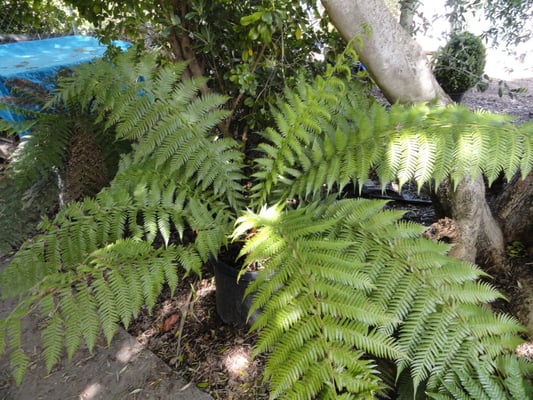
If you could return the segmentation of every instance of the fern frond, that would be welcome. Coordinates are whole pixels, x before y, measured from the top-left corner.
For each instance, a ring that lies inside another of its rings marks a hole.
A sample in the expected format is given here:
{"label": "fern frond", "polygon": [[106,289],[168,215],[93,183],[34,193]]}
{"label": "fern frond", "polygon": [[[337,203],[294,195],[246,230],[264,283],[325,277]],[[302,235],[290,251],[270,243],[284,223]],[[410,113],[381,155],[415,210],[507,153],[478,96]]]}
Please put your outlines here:
{"label": "fern frond", "polygon": [[[254,307],[262,305],[263,311],[254,324],[255,328],[262,327],[256,351],[271,350],[266,373],[275,396],[289,396],[297,391],[301,394],[306,391],[296,381],[306,381],[313,389],[313,396],[328,389],[327,381],[334,380],[335,371],[343,371],[343,382],[355,382],[360,376],[353,371],[368,368],[352,355],[358,351],[386,358],[400,357],[399,351],[391,337],[371,328],[375,326],[390,325],[393,321],[384,309],[369,301],[368,294],[372,289],[364,271],[369,265],[353,261],[351,249],[354,241],[342,240],[342,235],[329,237],[337,232],[346,216],[340,211],[353,209],[351,202],[341,202],[329,208],[313,204],[309,208],[285,212],[276,207],[263,209],[258,215],[249,212],[239,220],[236,232],[244,232],[251,227],[258,230],[242,251],[249,253],[247,259],[263,260],[264,270],[248,290],[257,290]],[[320,377],[314,374],[314,367],[324,364]],[[327,355],[334,351],[339,364],[333,363]],[[341,392],[347,387],[338,387],[334,390]],[[323,218],[326,213],[337,218]],[[375,205],[371,202],[367,202],[370,210]],[[354,202],[364,208],[363,203]]]}
{"label": "fern frond", "polygon": [[533,372],[532,363],[522,359],[511,356],[501,356],[496,359],[497,370],[500,372],[503,385],[509,390],[512,399],[531,398],[533,394],[533,385],[529,381],[524,382],[524,376],[530,376]]}
{"label": "fern frond", "polygon": [[119,316],[118,309],[113,292],[103,275],[99,276],[97,275],[93,284],[91,285],[94,290],[94,293],[98,308],[100,312],[100,318],[103,332],[109,345],[118,328]]}
{"label": "fern frond", "polygon": [[96,299],[92,295],[88,286],[83,283],[79,283],[76,288],[77,292],[77,299],[81,308],[79,309],[83,310],[83,318],[80,318],[81,322],[81,332],[88,349],[91,354],[93,350],[100,332],[101,324],[98,312]]}
{"label": "fern frond", "polygon": [[[420,228],[399,221],[400,216],[394,212],[382,211],[383,202],[363,200],[342,200],[329,203],[313,203],[295,210],[283,210],[281,205],[263,209],[257,214],[249,211],[239,219],[234,235],[243,235],[250,231],[256,232],[243,248],[247,262],[260,261],[263,265],[258,280],[249,287],[248,293],[255,292],[253,310],[262,309],[252,328],[259,330],[259,341],[254,352],[270,351],[266,372],[276,397],[297,396],[307,392],[299,383],[305,380],[316,395],[332,388],[328,383],[333,366],[324,367],[326,356],[334,348],[339,359],[353,357],[354,353],[362,352],[369,360],[394,359],[397,367],[397,376],[411,388],[410,393],[427,391],[437,398],[483,398],[487,396],[508,396],[511,390],[498,376],[499,372],[494,366],[498,357],[510,357],[514,347],[521,341],[518,335],[523,329],[512,317],[496,315],[487,307],[479,306],[502,296],[491,285],[477,280],[485,275],[477,266],[446,257],[448,246],[422,239]],[[523,372],[513,391],[527,391],[526,376]],[[342,379],[356,379],[345,363],[342,372],[348,374]],[[322,382],[318,380],[311,365],[320,365]],[[335,388],[333,393],[342,392],[345,388]]]}
{"label": "fern frond", "polygon": [[135,302],[131,302],[131,297],[129,293],[130,289],[120,270],[113,268],[107,272],[107,278],[109,285],[109,291],[113,294],[116,307],[121,322],[127,330],[131,321],[131,320],[137,313],[138,308],[132,308],[135,306]]}
{"label": "fern frond", "polygon": [[[0,277],[5,295],[21,295],[31,303],[54,304],[46,313],[49,325],[44,334],[45,361],[49,369],[56,363],[65,348],[69,359],[84,341],[91,352],[101,332],[110,342],[120,324],[127,326],[145,304],[151,310],[166,283],[174,291],[181,271],[198,273],[210,254],[216,254],[226,241],[234,219],[234,211],[242,207],[244,199],[242,184],[242,155],[235,140],[216,138],[213,129],[228,113],[220,108],[226,101],[226,97],[213,94],[200,96],[199,89],[204,80],[181,80],[184,65],[160,65],[154,55],[137,56],[131,51],[118,57],[112,65],[102,60],[91,65],[76,68],[73,75],[59,82],[57,95],[47,106],[47,110],[72,109],[88,113],[100,131],[98,135],[113,139],[114,132],[118,141],[135,140],[131,153],[122,157],[116,174],[110,184],[93,198],[67,204],[53,219],[44,220],[40,227],[41,233],[23,245]],[[22,376],[25,358],[14,352],[14,365]],[[4,340],[7,351],[18,348],[17,339]],[[179,239],[171,243],[173,232],[178,232]],[[157,249],[160,237],[165,246]],[[20,335],[20,331],[11,329],[14,336]],[[13,315],[13,322],[21,316]]]}
{"label": "fern frond", "polygon": [[[323,184],[329,191],[336,185],[341,188],[350,180],[362,182],[368,175],[369,169],[374,168],[382,182],[399,180],[400,186],[413,179],[419,187],[433,180],[437,186],[449,175],[455,184],[467,177],[475,178],[481,173],[487,174],[491,183],[502,170],[508,178],[520,169],[523,177],[532,169],[531,156],[531,131],[524,125],[514,126],[506,116],[499,116],[487,113],[473,113],[460,106],[431,108],[425,105],[411,106],[394,105],[387,115],[382,106],[374,104],[365,109],[352,110],[349,102],[343,102],[343,95],[333,104],[316,100],[311,95],[305,98],[308,108],[317,104],[335,116],[322,123],[319,129],[305,130],[305,116],[298,115],[297,106],[301,108],[304,100],[295,103],[296,93],[291,93],[284,104],[279,105],[273,110],[277,124],[276,129],[267,129],[263,135],[271,144],[262,144],[258,147],[266,154],[257,161],[257,171],[255,176],[264,182],[255,187],[257,197],[266,199],[274,186],[278,192],[285,189],[285,196],[297,195],[303,198],[319,194]],[[307,85],[308,91],[318,96],[327,88],[327,84],[320,86]],[[300,139],[302,128],[308,137],[304,140]]]}
{"label": "fern frond", "polygon": [[42,333],[44,350],[43,351],[43,355],[45,359],[47,371],[50,372],[53,366],[59,362],[63,354],[63,341],[65,337],[64,322],[58,314],[54,314],[47,322],[47,326]]}
{"label": "fern frond", "polygon": [[10,355],[10,364],[16,384],[21,384],[22,380],[28,369],[30,365],[30,359],[21,348],[15,348]]}
{"label": "fern frond", "polygon": [[65,329],[64,335],[65,341],[65,348],[67,353],[68,361],[70,362],[74,354],[80,347],[82,342],[83,334],[81,327],[82,321],[80,320],[79,303],[77,299],[74,295],[71,288],[66,288],[61,290],[59,296],[59,306],[63,311],[63,315],[65,315],[64,325]]}
{"label": "fern frond", "polygon": [[[330,76],[325,79],[318,79],[311,85],[301,81],[295,91],[285,91],[285,102],[280,101],[273,111],[277,129],[267,129],[264,136],[275,145],[264,143],[259,147],[269,155],[257,160],[257,164],[267,168],[258,170],[256,176],[261,178],[254,195],[259,199],[265,199],[271,189],[281,179],[284,187],[289,187],[299,181],[297,178],[310,167],[325,158],[330,162],[333,155],[349,141],[333,121],[339,120],[346,121],[344,126],[348,126],[352,123],[343,114],[345,106],[340,99],[345,95],[352,104],[364,105],[362,93],[344,84],[339,86],[338,78]],[[304,182],[299,183],[301,189],[295,189],[293,193],[320,193],[322,183],[326,183],[330,189],[337,180],[332,178],[341,174],[345,185],[348,179],[343,163],[338,158],[326,166],[325,164],[313,170],[313,177],[309,176]],[[354,93],[359,93],[359,99],[354,101]],[[342,94],[336,93],[338,89],[343,90]],[[273,158],[271,163],[267,157]]]}

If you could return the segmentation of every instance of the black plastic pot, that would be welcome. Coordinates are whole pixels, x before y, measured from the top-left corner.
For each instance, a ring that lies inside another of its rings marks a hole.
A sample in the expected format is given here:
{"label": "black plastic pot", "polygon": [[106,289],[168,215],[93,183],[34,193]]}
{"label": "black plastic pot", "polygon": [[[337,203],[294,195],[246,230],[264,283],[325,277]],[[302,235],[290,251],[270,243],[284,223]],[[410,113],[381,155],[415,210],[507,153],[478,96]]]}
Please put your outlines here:
{"label": "black plastic pot", "polygon": [[244,300],[244,293],[250,282],[256,280],[257,276],[257,272],[247,272],[242,274],[238,280],[239,270],[221,261],[210,260],[214,269],[216,288],[216,309],[218,314],[225,323],[240,327],[250,327],[260,311],[256,311],[247,322],[247,316],[250,309],[253,298],[253,294],[248,295]]}
{"label": "black plastic pot", "polygon": [[461,103],[462,100],[465,93],[466,92],[460,92],[458,93],[448,93],[448,94],[452,100],[456,103]]}

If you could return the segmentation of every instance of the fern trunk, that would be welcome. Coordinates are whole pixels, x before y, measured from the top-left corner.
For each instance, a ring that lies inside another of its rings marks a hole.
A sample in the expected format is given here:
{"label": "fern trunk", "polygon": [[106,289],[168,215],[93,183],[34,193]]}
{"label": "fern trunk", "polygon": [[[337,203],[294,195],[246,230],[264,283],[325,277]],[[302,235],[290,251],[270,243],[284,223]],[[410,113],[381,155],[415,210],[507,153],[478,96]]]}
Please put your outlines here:
{"label": "fern trunk", "polygon": [[[400,25],[387,8],[383,0],[369,0],[362,3],[348,0],[321,0],[333,23],[347,41],[356,38],[354,42],[357,53],[390,103],[419,103],[433,101],[436,97],[442,105],[450,104],[451,100],[440,87],[434,77],[431,67],[423,50]],[[481,177],[474,181],[464,181],[454,189],[449,184],[440,188],[438,192],[437,207],[447,215],[455,219],[459,229],[459,241],[454,251],[456,256],[467,261],[477,261],[484,265],[500,265],[504,255],[504,236],[485,199],[485,187]]]}
{"label": "fern trunk", "polygon": [[453,218],[456,222],[459,229],[458,236],[458,242],[450,252],[451,256],[470,262],[474,262],[487,267],[503,265],[504,257],[504,238],[500,227],[493,215],[486,200],[485,191],[485,184],[481,176],[474,180],[465,179],[455,190],[450,182],[443,183],[438,190],[435,198],[437,213]]}
{"label": "fern trunk", "polygon": [[530,173],[524,180],[518,179],[514,180],[507,185],[496,201],[495,209],[503,231],[504,236],[507,242],[519,241],[524,244],[526,249],[533,250],[533,201],[533,175]]}

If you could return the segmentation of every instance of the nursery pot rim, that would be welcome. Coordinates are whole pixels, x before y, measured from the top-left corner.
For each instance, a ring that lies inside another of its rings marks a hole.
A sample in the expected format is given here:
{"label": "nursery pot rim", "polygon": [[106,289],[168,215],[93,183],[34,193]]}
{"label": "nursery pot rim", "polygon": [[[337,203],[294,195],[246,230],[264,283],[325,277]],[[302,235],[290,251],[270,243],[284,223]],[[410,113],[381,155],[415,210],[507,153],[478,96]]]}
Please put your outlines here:
{"label": "nursery pot rim", "polygon": [[210,255],[209,260],[213,267],[213,269],[218,268],[224,273],[229,276],[237,278],[239,277],[238,281],[240,282],[242,280],[246,282],[251,282],[257,279],[258,271],[246,271],[243,273],[241,273],[241,268],[232,267],[226,262],[214,257]]}

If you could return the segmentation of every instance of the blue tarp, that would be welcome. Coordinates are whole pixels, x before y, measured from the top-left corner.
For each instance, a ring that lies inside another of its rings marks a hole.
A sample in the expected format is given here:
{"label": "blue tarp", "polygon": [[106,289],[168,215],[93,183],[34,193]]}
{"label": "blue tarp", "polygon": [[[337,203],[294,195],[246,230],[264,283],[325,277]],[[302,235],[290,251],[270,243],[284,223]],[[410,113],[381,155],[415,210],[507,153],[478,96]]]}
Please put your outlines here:
{"label": "blue tarp", "polygon": [[[95,37],[76,35],[40,40],[4,44],[0,45],[0,96],[9,96],[9,88],[4,85],[6,81],[14,78],[25,79],[37,84],[41,84],[48,88],[51,86],[46,82],[55,77],[58,71],[64,68],[92,61],[96,58],[101,58],[108,47],[102,44]],[[6,110],[0,110],[0,118],[10,121],[14,121],[18,118]],[[126,50],[131,44],[123,41],[116,41],[113,44]]]}

